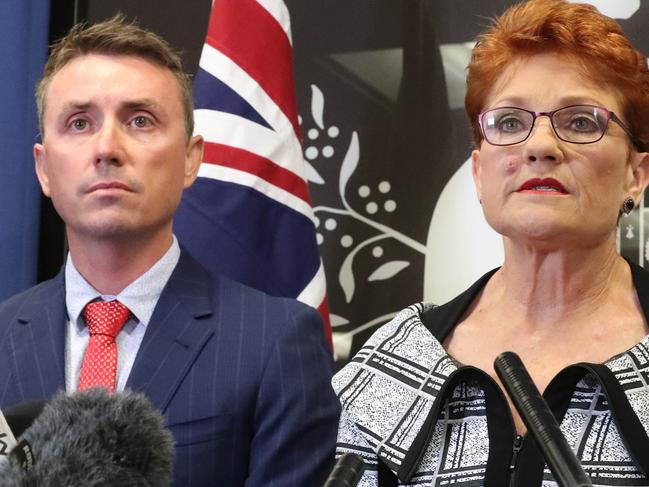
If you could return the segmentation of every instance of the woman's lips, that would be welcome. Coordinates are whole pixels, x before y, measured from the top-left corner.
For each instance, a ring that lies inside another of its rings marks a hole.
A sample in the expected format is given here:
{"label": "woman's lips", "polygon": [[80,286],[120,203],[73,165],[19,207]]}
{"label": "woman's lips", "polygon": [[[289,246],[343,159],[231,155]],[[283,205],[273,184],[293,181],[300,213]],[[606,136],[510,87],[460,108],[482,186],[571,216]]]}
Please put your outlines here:
{"label": "woman's lips", "polygon": [[553,178],[533,178],[526,181],[518,188],[517,192],[529,192],[543,194],[569,194],[560,182]]}

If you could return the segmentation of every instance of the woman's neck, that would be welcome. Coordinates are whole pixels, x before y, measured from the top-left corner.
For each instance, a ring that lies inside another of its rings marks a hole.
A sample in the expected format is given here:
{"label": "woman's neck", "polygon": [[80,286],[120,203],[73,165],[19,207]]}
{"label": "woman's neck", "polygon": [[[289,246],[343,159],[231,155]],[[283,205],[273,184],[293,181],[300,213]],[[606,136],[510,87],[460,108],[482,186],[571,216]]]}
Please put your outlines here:
{"label": "woman's neck", "polygon": [[498,301],[500,305],[533,327],[562,323],[579,316],[588,316],[607,304],[617,293],[624,292],[630,282],[630,271],[628,265],[616,252],[614,241],[608,241],[602,245],[587,248],[547,250],[542,251],[505,241],[505,263],[489,284],[490,298]]}

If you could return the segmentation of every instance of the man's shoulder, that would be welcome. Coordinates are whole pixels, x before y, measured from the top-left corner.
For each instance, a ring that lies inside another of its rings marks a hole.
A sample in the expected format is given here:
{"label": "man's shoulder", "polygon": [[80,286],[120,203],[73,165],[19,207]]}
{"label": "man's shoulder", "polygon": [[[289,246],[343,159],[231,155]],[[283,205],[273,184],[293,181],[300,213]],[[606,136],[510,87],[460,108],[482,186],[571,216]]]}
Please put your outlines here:
{"label": "man's shoulder", "polygon": [[299,312],[307,310],[315,311],[313,308],[301,302],[294,298],[288,297],[273,296],[263,291],[254,288],[226,276],[221,275],[217,278],[221,281],[222,289],[229,293],[241,294],[251,305],[262,305],[268,309],[278,310],[280,309],[284,310],[288,313]]}
{"label": "man's shoulder", "polygon": [[64,299],[64,285],[60,275],[58,275],[53,278],[39,283],[0,302],[0,316],[5,316],[9,313],[16,313],[27,307],[36,306],[40,303],[56,299],[57,293],[60,293],[61,299]]}
{"label": "man's shoulder", "polygon": [[223,310],[231,316],[236,313],[250,326],[275,330],[270,336],[290,331],[297,323],[306,332],[310,330],[319,332],[324,329],[324,324],[317,310],[293,298],[273,296],[234,280],[221,274],[218,278],[222,292],[220,293],[221,298],[228,296],[221,304]]}
{"label": "man's shoulder", "polygon": [[[211,304],[214,308],[218,307],[220,312],[230,316],[237,315],[243,318],[256,319],[263,317],[265,325],[279,324],[302,317],[316,320],[320,319],[317,310],[293,298],[273,296],[235,280],[221,273],[206,268],[184,250],[177,268],[171,278],[181,280],[186,284],[191,279],[195,280],[196,291],[201,292],[206,292],[209,296]],[[205,291],[200,290],[203,284],[198,283],[207,283]]]}
{"label": "man's shoulder", "polygon": [[28,318],[34,311],[45,307],[55,300],[59,299],[61,303],[64,303],[64,295],[63,284],[58,277],[42,282],[6,299],[0,302],[0,344],[4,339],[4,333],[10,331],[12,323],[23,318]]}

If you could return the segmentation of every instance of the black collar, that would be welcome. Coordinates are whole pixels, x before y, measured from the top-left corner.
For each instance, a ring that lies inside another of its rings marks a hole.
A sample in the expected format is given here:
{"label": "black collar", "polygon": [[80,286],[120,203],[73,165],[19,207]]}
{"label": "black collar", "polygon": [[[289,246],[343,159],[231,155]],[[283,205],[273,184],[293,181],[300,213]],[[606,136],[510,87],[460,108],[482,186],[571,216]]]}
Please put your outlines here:
{"label": "black collar", "polygon": [[[450,301],[442,305],[427,310],[421,314],[421,320],[424,325],[441,344],[457,324],[485,286],[488,281],[499,268],[496,268],[486,273],[466,290]],[[631,273],[634,286],[647,323],[649,323],[649,272],[636,264],[627,260]]]}

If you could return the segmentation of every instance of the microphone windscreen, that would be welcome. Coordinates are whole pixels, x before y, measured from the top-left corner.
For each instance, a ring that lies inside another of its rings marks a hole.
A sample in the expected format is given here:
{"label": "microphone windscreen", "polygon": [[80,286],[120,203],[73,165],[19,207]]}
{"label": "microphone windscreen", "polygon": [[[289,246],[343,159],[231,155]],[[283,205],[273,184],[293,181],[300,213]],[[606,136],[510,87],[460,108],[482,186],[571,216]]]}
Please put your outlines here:
{"label": "microphone windscreen", "polygon": [[92,389],[70,395],[60,392],[45,406],[41,414],[23,434],[22,439],[30,445],[34,463],[27,471],[14,461],[0,471],[0,486],[6,487],[55,485],[97,487],[101,486],[164,487],[170,485],[174,451],[173,435],[165,428],[163,418],[144,395],[130,392],[111,394],[102,389]]}

